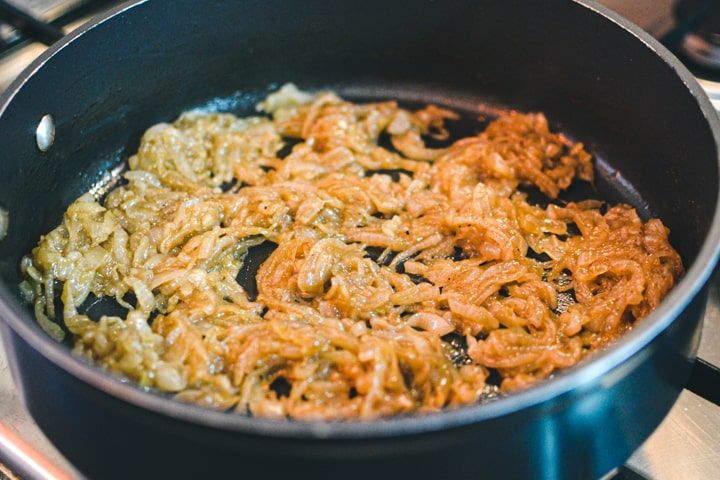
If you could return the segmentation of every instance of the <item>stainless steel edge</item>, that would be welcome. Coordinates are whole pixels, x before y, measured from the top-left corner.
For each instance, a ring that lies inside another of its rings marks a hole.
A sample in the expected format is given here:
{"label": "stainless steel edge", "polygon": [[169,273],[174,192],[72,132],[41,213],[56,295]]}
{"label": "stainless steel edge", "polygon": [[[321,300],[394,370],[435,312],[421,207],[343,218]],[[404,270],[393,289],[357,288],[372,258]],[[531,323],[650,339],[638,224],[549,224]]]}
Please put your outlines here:
{"label": "stainless steel edge", "polygon": [[720,407],[685,389],[671,411],[657,430],[630,459],[626,464],[629,468],[644,478],[662,480],[686,480],[720,478]]}
{"label": "stainless steel edge", "polygon": [[40,480],[70,480],[76,477],[69,470],[65,470],[59,467],[43,453],[30,443],[21,437],[5,424],[0,421],[0,452],[4,461],[16,472],[24,478],[28,478]]}
{"label": "stainless steel edge", "polygon": [[[698,357],[715,366],[720,368],[720,269],[709,281],[708,304],[707,304],[701,341],[698,353]],[[720,444],[720,432],[717,439]],[[716,388],[720,388],[719,384]]]}
{"label": "stainless steel edge", "polygon": [[[0,433],[0,462],[4,463],[17,474],[22,474],[23,478],[34,479],[44,478],[39,473],[33,474],[33,463],[37,463],[37,456],[41,457],[47,464],[54,465],[60,472],[67,472],[66,478],[81,478],[72,465],[61,455],[44,435],[25,409],[20,394],[13,381],[9,365],[6,358],[4,342],[0,342],[0,421],[6,425],[6,431]],[[28,454],[23,455],[23,444],[17,438],[22,439],[27,444],[31,445],[36,453],[34,462],[27,462]]]}

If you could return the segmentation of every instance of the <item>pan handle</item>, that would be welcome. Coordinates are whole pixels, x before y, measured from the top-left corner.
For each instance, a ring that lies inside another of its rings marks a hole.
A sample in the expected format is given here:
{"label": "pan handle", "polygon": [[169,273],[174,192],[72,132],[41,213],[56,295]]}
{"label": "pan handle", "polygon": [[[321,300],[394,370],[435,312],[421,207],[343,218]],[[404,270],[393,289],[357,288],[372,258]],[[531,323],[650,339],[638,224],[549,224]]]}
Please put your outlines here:
{"label": "pan handle", "polygon": [[31,445],[24,440],[16,433],[6,426],[4,423],[0,422],[0,456],[7,465],[23,478],[38,480],[71,480],[77,477],[58,467],[46,458]]}

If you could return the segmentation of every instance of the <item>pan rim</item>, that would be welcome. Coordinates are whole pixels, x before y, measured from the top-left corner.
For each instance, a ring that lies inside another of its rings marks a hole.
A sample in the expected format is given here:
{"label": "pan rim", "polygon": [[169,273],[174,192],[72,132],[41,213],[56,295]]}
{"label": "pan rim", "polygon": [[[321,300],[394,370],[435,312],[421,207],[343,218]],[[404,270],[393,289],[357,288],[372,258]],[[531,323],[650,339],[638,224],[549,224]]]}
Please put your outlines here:
{"label": "pan rim", "polygon": [[[393,417],[369,421],[345,421],[291,422],[224,413],[177,401],[141,389],[107,373],[100,368],[78,358],[26,320],[29,315],[18,306],[15,297],[0,283],[0,319],[35,350],[55,365],[81,381],[119,400],[161,416],[169,417],[188,423],[232,432],[285,438],[354,439],[386,438],[418,434],[466,426],[538,406],[569,393],[581,386],[595,382],[628,362],[671,325],[703,287],[711,274],[720,254],[720,185],[716,206],[710,229],[695,260],[681,280],[653,313],[634,329],[594,358],[568,369],[534,387],[488,403],[465,406],[458,409],[405,417]],[[720,168],[720,120],[702,88],[683,64],[654,38],[618,14],[591,0],[571,0],[576,4],[598,14],[635,37],[672,69],[695,99],[711,130],[715,143],[717,160]],[[55,55],[82,35],[127,10],[141,6],[150,0],[131,0],[91,20],[49,48],[28,67],[21,74],[0,97],[0,118],[12,101],[17,91]]]}

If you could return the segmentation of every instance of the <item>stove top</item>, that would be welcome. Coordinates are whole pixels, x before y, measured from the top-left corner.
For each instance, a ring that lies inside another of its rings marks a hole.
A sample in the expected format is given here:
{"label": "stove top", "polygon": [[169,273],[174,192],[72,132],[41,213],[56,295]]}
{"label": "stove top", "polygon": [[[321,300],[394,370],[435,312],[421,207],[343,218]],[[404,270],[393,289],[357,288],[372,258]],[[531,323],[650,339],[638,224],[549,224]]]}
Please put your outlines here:
{"label": "stove top", "polygon": [[[692,378],[667,417],[654,433],[630,459],[625,465],[607,475],[606,479],[691,479],[720,478],[720,270],[712,277],[698,360]],[[720,111],[720,2],[711,0],[599,0],[625,16],[665,43],[685,62],[708,93],[716,108]],[[120,2],[103,0],[5,0],[13,7],[19,7],[32,16],[24,22],[10,21],[8,11],[0,0],[0,93],[38,55],[47,47],[40,42],[31,39],[48,39],[60,29],[66,32],[73,30],[89,17]],[[39,452],[47,460],[75,476],[80,476],[48,441],[26,412],[14,387],[0,342],[0,421]],[[11,462],[7,455],[17,445],[7,445],[0,442],[0,480],[17,477],[1,462]],[[49,23],[49,29],[34,23],[34,19]]]}

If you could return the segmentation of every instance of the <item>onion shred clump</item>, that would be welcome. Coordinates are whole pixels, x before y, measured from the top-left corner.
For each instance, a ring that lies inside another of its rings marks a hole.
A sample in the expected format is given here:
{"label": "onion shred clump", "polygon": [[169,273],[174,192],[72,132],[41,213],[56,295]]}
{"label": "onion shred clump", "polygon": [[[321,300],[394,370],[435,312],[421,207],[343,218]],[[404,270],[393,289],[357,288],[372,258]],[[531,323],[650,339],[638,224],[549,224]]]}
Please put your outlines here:
{"label": "onion shred clump", "polygon": [[[525,388],[603,348],[655,309],[683,272],[682,260],[668,242],[668,229],[656,218],[644,223],[632,207],[588,200],[543,208],[529,203],[522,187],[536,187],[551,200],[576,179],[593,181],[592,157],[581,145],[551,131],[543,113],[504,112],[477,135],[450,143],[446,124],[459,118],[451,111],[431,105],[413,113],[393,101],[355,105],[330,92],[307,94],[288,84],[257,106],[267,115],[242,119],[230,114],[190,112],[148,129],[124,176],[126,182],[99,201],[88,193],[71,204],[61,221],[21,263],[25,278],[20,290],[33,303],[39,324],[57,340],[65,334],[55,320],[61,317],[72,338],[75,353],[142,385],[212,408],[268,417],[311,420],[368,419],[412,412],[426,412],[478,402],[489,391],[488,376],[495,371],[502,393]],[[236,280],[250,251],[262,244],[275,248],[254,274],[258,296]],[[109,298],[128,311],[123,315],[89,318],[86,305]],[[427,138],[445,141],[446,148],[429,148]],[[460,355],[450,338],[464,345]]]}

